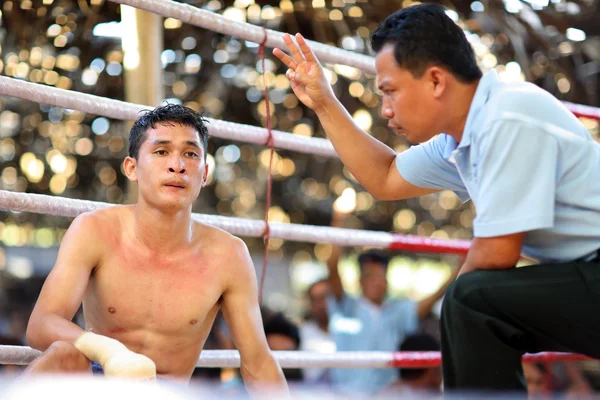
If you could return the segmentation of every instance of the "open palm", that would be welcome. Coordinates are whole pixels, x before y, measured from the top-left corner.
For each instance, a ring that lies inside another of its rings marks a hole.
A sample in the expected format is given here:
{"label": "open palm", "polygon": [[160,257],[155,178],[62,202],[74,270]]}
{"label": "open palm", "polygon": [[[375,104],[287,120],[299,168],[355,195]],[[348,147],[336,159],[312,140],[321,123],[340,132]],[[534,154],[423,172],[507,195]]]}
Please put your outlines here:
{"label": "open palm", "polygon": [[331,87],[324,73],[323,69],[304,39],[300,34],[296,34],[296,39],[300,48],[299,49],[288,34],[285,34],[283,38],[292,56],[285,54],[281,49],[274,49],[273,54],[278,58],[289,68],[286,74],[290,80],[292,89],[300,101],[308,107],[312,109],[316,109],[320,107],[329,96],[333,96]]}

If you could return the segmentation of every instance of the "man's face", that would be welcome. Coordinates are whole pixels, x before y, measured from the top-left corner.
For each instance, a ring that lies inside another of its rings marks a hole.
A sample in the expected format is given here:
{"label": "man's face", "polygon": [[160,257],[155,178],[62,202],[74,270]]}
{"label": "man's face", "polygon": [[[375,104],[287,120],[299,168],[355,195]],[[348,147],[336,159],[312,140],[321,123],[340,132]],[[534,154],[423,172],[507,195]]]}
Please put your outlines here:
{"label": "man's face", "polygon": [[387,293],[387,269],[385,265],[377,262],[367,261],[361,267],[361,271],[360,282],[363,294],[364,297],[376,304],[381,304]]}
{"label": "man's face", "polygon": [[427,71],[421,78],[415,78],[412,73],[398,65],[394,56],[394,49],[393,45],[386,45],[376,56],[377,85],[382,93],[382,116],[389,120],[388,125],[396,134],[404,135],[410,143],[416,144],[425,142],[441,132],[440,123],[442,109],[438,98],[440,91]]}
{"label": "man's face", "polygon": [[[147,202],[155,204],[158,208],[179,209],[190,207],[197,197],[206,180],[207,174],[207,166],[196,128],[175,123],[170,124],[158,124],[153,128],[148,129],[145,134],[145,139],[140,148],[137,161],[128,157],[126,161],[126,170],[130,179],[137,181],[139,188],[139,193]],[[131,175],[129,172],[128,163],[134,165]]]}
{"label": "man's face", "polygon": [[312,286],[309,293],[310,305],[310,311],[311,317],[320,322],[326,322],[328,319],[326,301],[327,296],[329,292],[329,286],[327,282],[320,282]]}

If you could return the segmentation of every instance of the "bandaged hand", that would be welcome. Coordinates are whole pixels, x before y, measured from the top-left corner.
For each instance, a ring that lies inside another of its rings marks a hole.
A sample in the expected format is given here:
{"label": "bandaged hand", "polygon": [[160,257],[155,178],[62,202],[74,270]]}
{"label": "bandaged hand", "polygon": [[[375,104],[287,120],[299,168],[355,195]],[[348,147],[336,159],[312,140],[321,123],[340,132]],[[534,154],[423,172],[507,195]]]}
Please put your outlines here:
{"label": "bandaged hand", "polygon": [[156,379],[156,365],[151,359],[145,356],[131,351],[124,345],[117,340],[90,332],[86,332],[75,341],[74,346],[90,360],[98,362],[103,368],[105,376],[136,379]]}

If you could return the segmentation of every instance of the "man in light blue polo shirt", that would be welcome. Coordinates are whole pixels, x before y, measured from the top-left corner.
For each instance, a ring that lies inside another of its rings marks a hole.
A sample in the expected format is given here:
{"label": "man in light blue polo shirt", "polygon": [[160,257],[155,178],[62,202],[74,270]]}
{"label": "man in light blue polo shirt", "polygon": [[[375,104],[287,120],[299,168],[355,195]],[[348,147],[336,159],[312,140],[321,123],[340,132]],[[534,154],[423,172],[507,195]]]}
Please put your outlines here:
{"label": "man in light blue polo shirt", "polygon": [[[334,249],[328,263],[329,275],[328,279],[332,292],[327,301],[327,307],[330,318],[329,331],[336,344],[336,351],[383,351],[392,352],[397,350],[405,337],[416,332],[420,321],[429,315],[434,304],[441,298],[452,279],[443,284],[436,292],[418,302],[405,298],[387,298],[387,270],[389,259],[387,255],[373,250],[362,253],[358,258],[362,296],[354,297],[344,291],[338,271],[338,249]],[[390,368],[350,369],[332,369],[332,381],[336,389],[347,394],[375,394],[388,386],[398,379],[398,370]]]}
{"label": "man in light blue polo shirt", "polygon": [[[446,293],[442,313],[442,353],[445,389],[524,390],[520,357],[523,353],[547,350],[577,352],[600,358],[600,254],[600,146],[569,111],[547,92],[527,83],[501,83],[493,72],[482,77],[472,50],[461,29],[448,17],[440,5],[422,4],[403,9],[389,16],[372,35],[371,42],[376,55],[377,83],[383,94],[382,115],[389,119],[389,127],[413,143],[424,143],[398,155],[388,147],[361,130],[334,95],[320,65],[302,37],[296,36],[297,46],[289,36],[285,38],[291,57],[276,49],[273,53],[286,64],[294,92],[303,103],[315,111],[344,164],[360,183],[377,198],[391,200],[408,198],[447,189],[453,190],[464,200],[472,199],[477,211],[471,248],[459,276]],[[514,268],[522,252],[540,262],[535,267]]]}

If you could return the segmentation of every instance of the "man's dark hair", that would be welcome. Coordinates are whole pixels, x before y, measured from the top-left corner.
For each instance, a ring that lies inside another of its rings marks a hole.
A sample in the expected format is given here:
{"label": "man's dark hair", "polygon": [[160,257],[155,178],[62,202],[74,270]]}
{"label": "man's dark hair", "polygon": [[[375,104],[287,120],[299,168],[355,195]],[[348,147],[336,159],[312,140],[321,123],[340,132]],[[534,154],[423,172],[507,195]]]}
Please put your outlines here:
{"label": "man's dark hair", "polygon": [[[403,352],[422,351],[440,351],[440,344],[431,335],[424,333],[420,333],[408,336],[407,336],[400,346],[399,351]],[[401,380],[409,381],[420,378],[428,369],[400,368],[399,371]]]}
{"label": "man's dark hair", "polygon": [[198,133],[205,160],[206,160],[208,143],[208,130],[206,126],[207,120],[197,112],[190,108],[175,104],[169,104],[155,108],[152,110],[148,110],[141,116],[136,121],[130,131],[129,136],[129,156],[138,160],[139,150],[146,138],[145,134],[148,129],[156,127],[156,124],[170,125],[179,124],[185,126],[193,127]]}
{"label": "man's dark hair", "polygon": [[362,271],[364,265],[369,262],[381,264],[383,266],[387,269],[390,259],[388,255],[380,251],[374,250],[370,250],[360,254],[358,258],[359,267]]}
{"label": "man's dark hair", "polygon": [[264,327],[265,335],[267,336],[271,334],[277,334],[291,338],[296,344],[296,349],[300,348],[300,336],[298,327],[284,316],[282,313],[276,313],[266,317],[264,323]]}
{"label": "man's dark hair", "polygon": [[371,46],[375,52],[379,52],[388,44],[393,45],[395,59],[399,66],[409,71],[416,78],[420,78],[428,67],[434,65],[442,67],[449,71],[459,80],[465,83],[471,83],[482,77],[482,73],[477,64],[474,52],[463,31],[445,12],[445,8],[436,4],[421,4],[402,9],[390,15],[386,19],[371,36]]}
{"label": "man's dark hair", "polygon": [[[272,334],[277,334],[291,338],[295,343],[296,350],[299,350],[301,342],[299,328],[292,322],[285,317],[282,313],[278,312],[273,313],[263,308],[263,316],[265,336]],[[303,381],[303,374],[301,369],[295,368],[288,368],[283,370],[286,381]]]}

